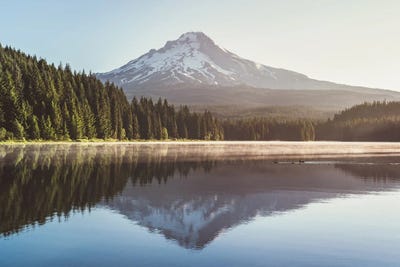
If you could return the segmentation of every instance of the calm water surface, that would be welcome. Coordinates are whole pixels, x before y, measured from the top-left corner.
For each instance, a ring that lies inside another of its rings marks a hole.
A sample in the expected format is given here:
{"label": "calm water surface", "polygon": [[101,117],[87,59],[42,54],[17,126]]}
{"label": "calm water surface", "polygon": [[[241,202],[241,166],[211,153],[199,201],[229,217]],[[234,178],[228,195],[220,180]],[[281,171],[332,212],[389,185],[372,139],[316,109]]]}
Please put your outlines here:
{"label": "calm water surface", "polygon": [[0,266],[395,266],[400,266],[400,158],[395,156],[352,158],[261,156],[243,153],[230,154],[212,146],[180,146],[160,145],[22,145],[0,147]]}

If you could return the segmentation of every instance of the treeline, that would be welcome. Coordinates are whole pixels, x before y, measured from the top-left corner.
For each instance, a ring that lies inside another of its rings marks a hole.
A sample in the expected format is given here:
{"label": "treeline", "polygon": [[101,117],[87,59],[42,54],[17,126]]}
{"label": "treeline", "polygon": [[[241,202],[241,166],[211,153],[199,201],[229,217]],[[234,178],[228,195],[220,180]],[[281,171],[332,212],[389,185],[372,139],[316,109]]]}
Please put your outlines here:
{"label": "treeline", "polygon": [[316,130],[316,136],[318,140],[356,141],[400,141],[400,102],[389,102],[385,101],[381,102],[378,101],[370,103],[365,103],[351,107],[337,114],[331,119],[325,122],[318,124]]}
{"label": "treeline", "polygon": [[45,60],[30,56],[9,47],[0,47],[0,140],[72,140],[97,138],[102,139],[116,139],[120,140],[182,138],[218,140],[223,138],[223,131],[217,120],[207,111],[201,114],[189,112],[188,108],[184,106],[177,110],[166,101],[159,100],[156,104],[148,98],[134,99],[130,104],[121,89],[110,83],[101,83],[94,75],[83,72],[73,72],[69,66],[56,66],[47,64]]}
{"label": "treeline", "polygon": [[222,123],[224,130],[226,140],[276,140],[299,141],[308,141],[315,140],[315,127],[313,121],[303,120],[284,120],[265,118],[253,118],[251,119],[235,119],[227,120]]}
{"label": "treeline", "polygon": [[337,114],[331,119],[325,121],[303,120],[293,120],[258,118],[246,119],[227,120],[223,122],[223,126],[226,140],[276,140],[299,141],[321,140],[344,141],[400,141],[400,102],[377,102],[365,103],[351,107]]}

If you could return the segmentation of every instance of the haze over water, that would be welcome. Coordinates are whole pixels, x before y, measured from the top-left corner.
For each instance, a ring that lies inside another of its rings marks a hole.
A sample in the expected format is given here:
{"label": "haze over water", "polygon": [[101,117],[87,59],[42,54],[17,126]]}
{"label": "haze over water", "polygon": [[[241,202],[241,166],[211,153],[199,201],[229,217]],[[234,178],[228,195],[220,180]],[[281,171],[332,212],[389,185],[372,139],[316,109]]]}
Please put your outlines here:
{"label": "haze over water", "polygon": [[[390,145],[366,144],[354,150],[351,143],[332,146],[327,143],[254,143],[245,145],[220,143],[212,145],[204,143],[182,145],[161,144],[124,144],[92,145],[86,144],[18,145],[0,146],[0,266],[254,266],[398,266],[400,241],[400,158],[389,150]],[[385,151],[389,154],[363,156],[341,157],[332,153],[338,149],[342,152]],[[323,149],[309,156],[311,147]],[[293,151],[300,150],[304,152],[293,156]],[[284,151],[291,155],[280,154],[276,151]]]}

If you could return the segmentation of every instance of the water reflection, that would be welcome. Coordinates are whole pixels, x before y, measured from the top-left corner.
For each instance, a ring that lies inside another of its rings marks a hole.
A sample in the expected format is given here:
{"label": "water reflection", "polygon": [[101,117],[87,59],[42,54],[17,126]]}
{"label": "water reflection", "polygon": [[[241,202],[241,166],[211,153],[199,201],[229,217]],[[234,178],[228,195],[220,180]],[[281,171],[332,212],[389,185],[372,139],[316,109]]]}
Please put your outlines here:
{"label": "water reflection", "polygon": [[0,153],[0,233],[4,235],[15,233],[26,227],[43,224],[54,217],[68,217],[71,211],[82,211],[91,208],[101,200],[107,201],[123,190],[130,178],[134,184],[163,183],[176,172],[186,176],[191,169],[203,168],[208,171],[214,163],[205,159],[198,162],[182,162],[188,153],[167,153],[164,147],[119,146],[65,145],[27,145],[25,146],[0,146]]}
{"label": "water reflection", "polygon": [[248,162],[219,162],[210,172],[194,171],[183,180],[176,176],[161,187],[155,183],[141,188],[128,184],[121,194],[105,205],[125,215],[130,219],[151,230],[155,230],[163,234],[166,238],[175,240],[184,248],[199,249],[203,248],[224,230],[249,221],[258,216],[270,216],[300,208],[312,202],[338,197],[342,197],[348,194],[359,194],[394,189],[397,185],[396,176],[388,176],[383,165],[369,166],[377,175],[382,170],[382,176],[378,179],[361,176],[349,175],[349,171],[353,170],[352,165],[316,164],[311,165],[273,164],[268,161],[259,160]]}
{"label": "water reflection", "polygon": [[392,190],[399,187],[400,170],[395,163],[399,161],[395,157],[370,159],[352,159],[328,161],[316,161],[312,159],[306,159],[304,164],[294,164],[290,161],[277,165],[273,159],[249,159],[227,158],[199,146],[181,148],[165,145],[72,145],[44,145],[0,146],[0,233],[4,236],[15,234],[24,229],[43,224],[55,218],[69,217],[72,212],[88,211],[96,205],[115,210],[136,223],[164,235],[168,239],[176,241],[180,246],[191,249],[202,249],[224,230],[249,221],[256,216],[271,216],[301,208],[310,203],[351,194],[363,194],[371,192]]}

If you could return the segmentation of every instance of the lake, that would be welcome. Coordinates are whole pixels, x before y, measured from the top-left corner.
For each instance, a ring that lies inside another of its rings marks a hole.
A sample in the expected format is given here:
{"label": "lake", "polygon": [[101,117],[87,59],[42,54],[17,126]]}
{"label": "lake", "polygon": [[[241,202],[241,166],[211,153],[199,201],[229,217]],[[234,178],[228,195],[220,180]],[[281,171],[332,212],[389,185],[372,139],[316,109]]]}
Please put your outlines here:
{"label": "lake", "polygon": [[0,266],[247,266],[400,266],[400,150],[398,144],[314,142],[310,143],[290,142],[190,142],[184,143],[53,144],[0,145]]}

